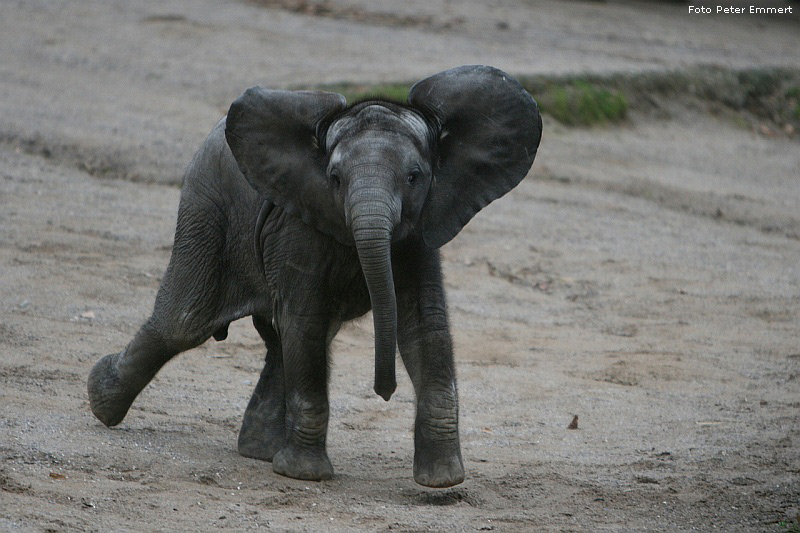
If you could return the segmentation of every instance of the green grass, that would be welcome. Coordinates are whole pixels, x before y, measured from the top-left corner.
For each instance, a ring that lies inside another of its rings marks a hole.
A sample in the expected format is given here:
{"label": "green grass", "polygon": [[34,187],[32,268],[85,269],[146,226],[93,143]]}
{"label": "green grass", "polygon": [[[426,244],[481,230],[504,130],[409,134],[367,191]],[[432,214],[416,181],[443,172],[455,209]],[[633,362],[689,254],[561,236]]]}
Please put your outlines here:
{"label": "green grass", "polygon": [[[563,124],[573,126],[587,126],[608,123],[619,122],[625,119],[628,107],[627,102],[622,92],[604,88],[598,84],[580,80],[574,80],[563,84],[551,83],[541,87],[525,87],[533,94],[540,106],[542,112],[547,113]],[[399,101],[406,101],[411,83],[367,84],[338,83],[318,86],[317,89],[327,91],[336,92],[345,96],[348,102],[374,97],[381,97]]]}
{"label": "green grass", "polygon": [[800,521],[795,523],[785,522],[787,521],[782,521],[778,523],[778,526],[789,533],[796,533],[800,532]]}
{"label": "green grass", "polygon": [[622,122],[626,117],[628,109],[627,99],[621,91],[610,89],[588,81],[579,79],[562,84],[547,84],[539,92],[532,87],[528,90],[533,90],[543,113],[548,114],[563,124],[570,126],[591,126],[601,124]]}
{"label": "green grass", "polygon": [[[553,76],[543,75],[517,77],[521,84],[534,96],[544,114],[564,125],[572,127],[589,127],[623,123],[632,111],[653,113],[662,118],[669,116],[670,103],[685,102],[693,109],[723,110],[748,125],[756,120],[776,122],[779,126],[792,123],[800,130],[800,69],[766,68],[735,70],[711,66],[680,71],[659,71],[635,73],[590,74]],[[337,92],[344,95],[349,102],[375,97],[382,97],[405,102],[412,82],[402,83],[357,84],[344,82],[318,86],[316,89]]]}

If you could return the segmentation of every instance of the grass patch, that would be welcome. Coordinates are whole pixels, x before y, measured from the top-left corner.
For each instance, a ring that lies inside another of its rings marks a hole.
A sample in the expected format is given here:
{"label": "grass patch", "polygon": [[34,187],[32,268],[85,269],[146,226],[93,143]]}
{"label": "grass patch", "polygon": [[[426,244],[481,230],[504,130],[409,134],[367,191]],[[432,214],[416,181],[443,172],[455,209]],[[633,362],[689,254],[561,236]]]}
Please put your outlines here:
{"label": "grass patch", "polygon": [[[544,114],[567,126],[582,127],[622,123],[634,111],[652,115],[662,119],[670,117],[670,110],[676,106],[716,114],[722,113],[739,118],[747,124],[768,122],[784,128],[789,124],[800,131],[800,69],[774,68],[732,69],[709,66],[677,71],[573,75],[563,76],[522,76],[516,78],[535,98]],[[380,97],[405,102],[412,82],[403,83],[361,84],[343,82],[317,86],[316,89],[341,93],[350,102],[375,97]]]}
{"label": "grass patch", "polygon": [[800,533],[800,518],[798,521],[794,523],[785,521],[780,521],[777,526],[790,533]]}
{"label": "grass patch", "polygon": [[[560,122],[572,126],[587,126],[608,123],[619,122],[625,119],[628,107],[625,96],[621,91],[606,88],[597,83],[581,80],[572,80],[562,83],[547,83],[542,86],[534,84],[526,89],[534,95],[543,113],[548,113]],[[317,86],[316,89],[342,94],[350,102],[377,97],[406,102],[411,83],[367,84],[337,83]]]}
{"label": "grass patch", "polygon": [[542,112],[550,115],[561,123],[570,126],[589,126],[623,121],[626,117],[629,103],[621,91],[607,88],[584,80],[574,80],[563,84],[546,84],[541,91],[535,93]]}

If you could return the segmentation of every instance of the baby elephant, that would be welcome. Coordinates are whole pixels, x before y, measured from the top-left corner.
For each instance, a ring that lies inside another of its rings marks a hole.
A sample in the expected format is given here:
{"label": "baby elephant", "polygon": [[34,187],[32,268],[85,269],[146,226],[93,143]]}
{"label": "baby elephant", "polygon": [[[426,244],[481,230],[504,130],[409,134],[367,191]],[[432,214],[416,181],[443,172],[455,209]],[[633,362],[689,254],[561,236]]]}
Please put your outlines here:
{"label": "baby elephant", "polygon": [[516,186],[530,170],[541,138],[541,120],[536,103],[518,82],[500,70],[482,66],[465,66],[442,72],[413,85],[406,104],[374,98],[347,105],[341,94],[251,88],[233,103],[226,118],[217,125],[189,165],[183,184],[173,251],[150,318],[123,351],[100,358],[89,375],[88,391],[92,412],[108,427],[121,423],[136,396],[171,358],[210,339],[225,340],[230,322],[249,315],[267,347],[266,363],[247,407],[238,440],[238,450],[243,456],[272,461],[274,472],[297,479],[324,480],[334,475],[326,449],[328,418],[328,349],[342,323],[373,311],[375,340],[375,392],[388,401],[395,389],[395,351],[398,346],[416,394],[414,480],[427,487],[448,487],[464,481],[464,470],[459,443],[457,390],[439,252],[479,210]]}

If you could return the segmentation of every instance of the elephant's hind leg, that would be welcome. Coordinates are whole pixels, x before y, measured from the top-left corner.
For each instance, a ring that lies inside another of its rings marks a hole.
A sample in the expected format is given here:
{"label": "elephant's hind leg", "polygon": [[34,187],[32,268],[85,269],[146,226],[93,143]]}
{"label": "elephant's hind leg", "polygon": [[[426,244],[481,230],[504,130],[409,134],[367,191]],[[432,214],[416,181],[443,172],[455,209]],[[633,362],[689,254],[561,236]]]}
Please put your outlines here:
{"label": "elephant's hind leg", "polygon": [[108,355],[100,359],[91,370],[88,381],[88,392],[91,410],[99,420],[108,426],[115,426],[123,420],[135,398],[167,361],[182,350],[165,339],[159,331],[152,317],[138,332],[134,338],[122,352]]}
{"label": "elephant's hind leg", "polygon": [[253,323],[266,345],[267,351],[265,365],[245,412],[238,440],[238,451],[243,456],[272,462],[273,456],[285,445],[285,423],[286,409],[282,351],[279,336],[271,324],[269,318],[254,315]]}
{"label": "elephant's hind leg", "polygon": [[224,272],[218,258],[222,251],[221,240],[214,231],[203,231],[203,246],[190,246],[197,240],[197,227],[185,222],[187,218],[185,211],[179,219],[173,254],[157,295],[153,313],[124,350],[101,358],[92,369],[88,381],[88,392],[91,410],[99,420],[108,426],[114,426],[122,421],[135,398],[165,364],[177,354],[200,345],[216,333],[222,333],[235,316],[225,316],[222,283]]}
{"label": "elephant's hind leg", "polygon": [[170,359],[182,352],[198,346],[211,337],[220,326],[210,320],[213,315],[208,314],[201,324],[194,324],[190,329],[173,313],[158,313],[159,301],[169,297],[162,288],[157,299],[156,311],[151,317],[139,330],[133,339],[123,351],[105,356],[96,363],[90,373],[88,381],[88,392],[91,410],[99,420],[108,426],[114,426],[122,421],[136,397]]}

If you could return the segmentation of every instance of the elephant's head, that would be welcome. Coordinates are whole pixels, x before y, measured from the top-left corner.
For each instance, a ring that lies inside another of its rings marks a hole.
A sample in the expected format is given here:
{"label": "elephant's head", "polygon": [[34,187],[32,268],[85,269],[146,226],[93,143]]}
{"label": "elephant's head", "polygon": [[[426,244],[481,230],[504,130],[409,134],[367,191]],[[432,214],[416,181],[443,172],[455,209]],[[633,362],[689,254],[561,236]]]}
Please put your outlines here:
{"label": "elephant's head", "polygon": [[468,66],[449,70],[420,81],[411,88],[407,105],[372,99],[347,106],[344,97],[333,93],[250,89],[232,104],[227,118],[226,139],[248,183],[272,202],[345,245],[356,246],[370,294],[374,314],[376,361],[375,391],[387,401],[395,389],[396,309],[391,260],[392,243],[407,238],[419,238],[432,249],[449,242],[478,211],[516,186],[524,178],[533,162],[541,136],[541,120],[535,100],[512,78],[494,67]]}

